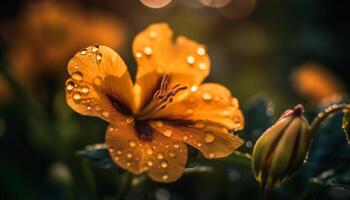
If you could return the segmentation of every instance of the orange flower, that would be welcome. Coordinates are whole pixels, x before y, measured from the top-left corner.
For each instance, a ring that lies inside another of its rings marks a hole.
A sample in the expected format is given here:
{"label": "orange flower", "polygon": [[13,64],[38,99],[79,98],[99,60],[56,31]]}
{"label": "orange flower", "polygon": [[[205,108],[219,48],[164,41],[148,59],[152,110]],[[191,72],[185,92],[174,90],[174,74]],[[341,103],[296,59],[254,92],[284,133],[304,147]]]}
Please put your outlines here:
{"label": "orange flower", "polygon": [[71,77],[66,82],[67,101],[70,107],[80,114],[99,117],[110,123],[106,133],[106,141],[112,159],[121,167],[137,175],[146,171],[154,181],[169,182],[177,180],[183,173],[187,158],[187,147],[186,143],[198,149],[205,157],[210,159],[224,157],[230,154],[244,142],[238,137],[229,132],[242,129],[244,120],[237,101],[224,86],[213,83],[200,84],[209,73],[210,63],[204,46],[181,36],[177,38],[174,46],[172,42],[172,32],[166,24],[153,24],[144,31],[137,35],[133,43],[133,52],[137,61],[138,69],[134,86],[125,64],[118,54],[108,47],[95,45],[83,49],[72,58],[68,64],[68,71]]}

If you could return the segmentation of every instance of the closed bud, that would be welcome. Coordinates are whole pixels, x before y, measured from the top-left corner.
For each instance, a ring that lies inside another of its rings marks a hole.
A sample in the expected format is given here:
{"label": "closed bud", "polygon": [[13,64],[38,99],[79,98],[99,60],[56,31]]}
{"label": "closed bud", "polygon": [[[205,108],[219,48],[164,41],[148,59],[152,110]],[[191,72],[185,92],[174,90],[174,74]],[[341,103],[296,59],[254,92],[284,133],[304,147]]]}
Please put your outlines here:
{"label": "closed bud", "polygon": [[294,109],[286,111],[274,125],[264,132],[256,142],[253,153],[253,168],[256,179],[264,185],[278,186],[291,176],[302,166],[308,151],[311,139],[311,135],[309,132],[309,125],[303,114],[303,109],[302,105],[297,105]]}

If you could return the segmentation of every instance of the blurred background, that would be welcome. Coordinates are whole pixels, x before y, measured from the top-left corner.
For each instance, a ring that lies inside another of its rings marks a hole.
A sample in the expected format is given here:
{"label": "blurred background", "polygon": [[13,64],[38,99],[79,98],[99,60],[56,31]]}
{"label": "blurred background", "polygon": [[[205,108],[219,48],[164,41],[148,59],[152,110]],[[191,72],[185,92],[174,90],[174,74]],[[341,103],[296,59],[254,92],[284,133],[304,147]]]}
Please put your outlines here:
{"label": "blurred background", "polygon": [[[64,84],[67,77],[66,66],[70,58],[83,47],[94,44],[106,45],[116,50],[128,65],[133,76],[136,70],[136,64],[131,53],[132,40],[136,34],[153,22],[167,22],[173,30],[175,36],[183,35],[206,45],[212,62],[212,71],[207,80],[225,84],[239,100],[246,119],[246,128],[238,134],[247,141],[240,150],[243,154],[251,152],[257,138],[285,110],[299,103],[304,103],[309,120],[328,104],[347,101],[350,84],[350,57],[347,52],[350,45],[350,22],[349,2],[344,0],[139,0],[130,1],[110,0],[79,0],[75,1],[41,0],[26,1],[22,0],[6,0],[1,2],[0,13],[0,185],[0,199],[155,199],[160,200],[205,199],[258,199],[259,187],[252,174],[249,163],[235,154],[226,159],[206,161],[193,154],[188,167],[201,167],[208,170],[189,171],[177,183],[167,184],[155,183],[145,177],[133,179],[131,188],[125,189],[123,184],[128,177],[125,172],[113,165],[104,151],[86,153],[86,146],[97,143],[103,143],[106,124],[99,119],[79,116],[68,107],[65,100]],[[350,150],[345,141],[341,126],[341,116],[336,116],[321,127],[312,147],[307,161],[302,171],[274,193],[272,199],[350,199]]]}

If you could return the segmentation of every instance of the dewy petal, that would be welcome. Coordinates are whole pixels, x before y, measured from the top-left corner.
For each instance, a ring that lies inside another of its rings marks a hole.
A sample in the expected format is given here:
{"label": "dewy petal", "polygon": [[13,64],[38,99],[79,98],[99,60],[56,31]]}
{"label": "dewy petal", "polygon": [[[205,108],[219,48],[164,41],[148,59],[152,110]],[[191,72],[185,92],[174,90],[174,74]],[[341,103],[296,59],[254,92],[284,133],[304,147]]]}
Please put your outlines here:
{"label": "dewy petal", "polygon": [[181,122],[163,121],[152,121],[151,124],[152,128],[157,129],[157,131],[172,139],[178,140],[186,143],[201,151],[204,156],[209,159],[225,157],[229,155],[240,146],[244,141],[237,136],[229,133],[227,129],[219,125],[204,121],[199,121],[193,124],[181,124]]}
{"label": "dewy petal", "polygon": [[98,116],[108,121],[109,121],[110,115],[118,115],[118,114],[112,105],[111,98],[119,104],[126,108],[133,109],[132,82],[129,73],[125,64],[116,52],[107,47],[95,45],[83,49],[74,56],[69,62],[67,67],[69,75],[71,76],[66,83],[66,95],[68,104],[75,111],[84,115]]}
{"label": "dewy petal", "polygon": [[136,104],[138,108],[142,107],[145,102],[153,93],[164,74],[168,74],[170,77],[170,85],[179,83],[183,86],[189,87],[195,85],[199,85],[209,73],[210,69],[210,61],[204,46],[186,38],[181,36],[176,39],[175,46],[172,41],[172,32],[167,24],[159,23],[161,24],[153,24],[136,36],[133,45],[133,52],[137,62],[138,68],[136,77],[135,92],[138,99],[136,99]]}
{"label": "dewy petal", "polygon": [[187,147],[185,143],[170,139],[163,136],[158,133],[154,133],[154,137],[152,141],[148,142],[139,140],[134,128],[134,122],[130,122],[128,123],[123,121],[109,126],[106,135],[106,142],[109,147],[109,151],[112,158],[119,166],[133,173],[138,174],[145,172],[147,172],[153,180],[161,182],[171,182],[175,181],[181,177],[184,171],[184,168],[187,161]]}
{"label": "dewy petal", "polygon": [[213,83],[206,83],[198,87],[196,85],[189,89],[190,94],[183,100],[178,102],[174,102],[170,104],[165,108],[156,113],[154,117],[155,118],[177,119],[186,120],[196,121],[200,120],[209,121],[214,123],[219,124],[231,130],[241,130],[244,125],[244,118],[239,106],[238,100],[236,98],[232,97],[230,91],[222,85]]}

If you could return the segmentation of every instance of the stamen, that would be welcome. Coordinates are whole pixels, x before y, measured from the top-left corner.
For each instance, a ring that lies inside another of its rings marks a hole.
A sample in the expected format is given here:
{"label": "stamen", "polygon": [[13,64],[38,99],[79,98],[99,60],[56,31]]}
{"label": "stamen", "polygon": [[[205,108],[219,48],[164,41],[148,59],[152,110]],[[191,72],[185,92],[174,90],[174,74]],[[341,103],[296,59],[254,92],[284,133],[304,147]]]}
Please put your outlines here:
{"label": "stamen", "polygon": [[160,84],[159,90],[157,90],[154,94],[152,99],[137,115],[137,119],[139,120],[143,120],[148,118],[156,112],[160,110],[165,108],[167,105],[173,101],[173,97],[180,91],[188,88],[186,86],[182,86],[178,83],[174,84],[171,88],[168,88],[169,82],[169,75],[167,74],[163,76],[163,77]]}

